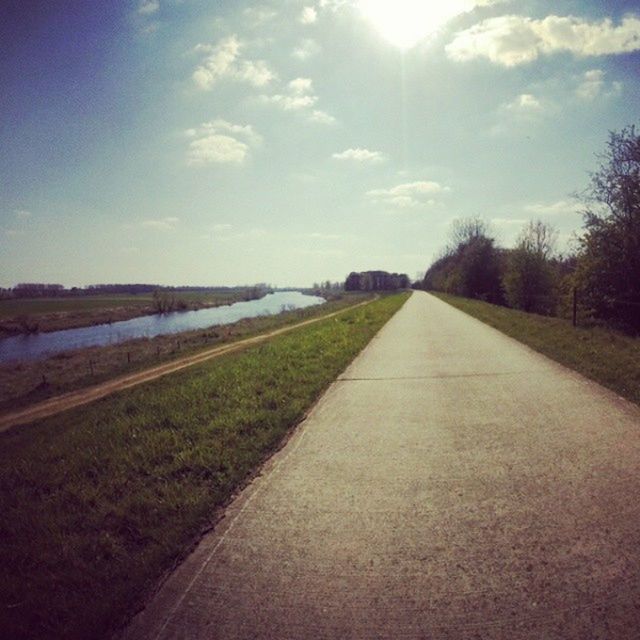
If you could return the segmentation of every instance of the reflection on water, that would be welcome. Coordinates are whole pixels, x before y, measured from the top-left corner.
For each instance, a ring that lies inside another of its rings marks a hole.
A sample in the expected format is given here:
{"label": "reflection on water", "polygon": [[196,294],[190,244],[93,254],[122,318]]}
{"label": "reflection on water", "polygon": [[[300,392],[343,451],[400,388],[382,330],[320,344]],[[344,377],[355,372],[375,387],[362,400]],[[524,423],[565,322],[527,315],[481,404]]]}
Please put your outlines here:
{"label": "reflection on water", "polygon": [[303,308],[325,302],[323,298],[295,292],[274,292],[258,300],[253,300],[215,308],[151,315],[113,323],[46,333],[22,335],[7,338],[0,340],[0,363],[21,360],[31,360],[65,351],[92,346],[100,346],[119,343],[130,339],[176,333],[218,325],[233,323],[241,319],[279,313],[284,309]]}

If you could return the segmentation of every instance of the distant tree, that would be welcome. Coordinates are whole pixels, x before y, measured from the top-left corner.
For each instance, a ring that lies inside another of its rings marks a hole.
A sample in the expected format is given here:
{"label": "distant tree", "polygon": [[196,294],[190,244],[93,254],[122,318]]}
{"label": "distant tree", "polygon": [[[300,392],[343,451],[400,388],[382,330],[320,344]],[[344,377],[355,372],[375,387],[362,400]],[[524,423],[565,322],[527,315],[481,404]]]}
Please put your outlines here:
{"label": "distant tree", "polygon": [[502,303],[501,272],[501,260],[500,253],[495,246],[488,223],[480,218],[456,219],[452,225],[449,246],[445,252],[430,268],[425,276],[425,287],[443,291],[467,297],[482,299],[494,303]]}
{"label": "distant tree", "polygon": [[475,218],[467,218],[457,219],[453,221],[450,233],[450,238],[451,246],[454,250],[467,245],[479,239],[491,237],[491,231],[488,223],[481,218]]}
{"label": "distant tree", "polygon": [[540,221],[530,221],[520,235],[515,248],[508,253],[503,281],[506,300],[509,306],[531,312],[549,314],[555,310],[554,279],[554,272],[550,260],[554,251],[557,234],[551,226]]}
{"label": "distant tree", "polygon": [[591,176],[590,185],[582,195],[585,204],[584,219],[585,232],[581,240],[581,248],[576,274],[582,300],[596,318],[621,324],[640,332],[640,136],[636,133],[635,126],[631,126],[610,134],[605,152],[599,156],[601,165]]}
{"label": "distant tree", "polygon": [[403,289],[408,288],[410,283],[407,274],[389,273],[385,271],[368,271],[364,272],[352,272],[347,276],[344,287],[345,291],[377,291]]}
{"label": "distant tree", "polygon": [[362,278],[360,273],[352,272],[347,276],[345,284],[345,291],[357,291],[361,290],[361,282]]}

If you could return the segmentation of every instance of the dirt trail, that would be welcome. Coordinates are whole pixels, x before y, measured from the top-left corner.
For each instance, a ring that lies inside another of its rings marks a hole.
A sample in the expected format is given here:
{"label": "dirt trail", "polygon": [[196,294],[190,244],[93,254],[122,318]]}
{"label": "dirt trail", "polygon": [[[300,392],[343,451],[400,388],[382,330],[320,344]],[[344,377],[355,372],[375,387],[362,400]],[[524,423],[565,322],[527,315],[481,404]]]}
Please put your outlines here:
{"label": "dirt trail", "polygon": [[205,361],[259,344],[282,334],[338,315],[370,303],[371,299],[344,309],[314,318],[229,344],[212,348],[205,351],[131,374],[121,376],[99,384],[60,395],[19,410],[0,416],[0,433],[18,425],[27,424],[94,401],[114,393],[145,383]]}

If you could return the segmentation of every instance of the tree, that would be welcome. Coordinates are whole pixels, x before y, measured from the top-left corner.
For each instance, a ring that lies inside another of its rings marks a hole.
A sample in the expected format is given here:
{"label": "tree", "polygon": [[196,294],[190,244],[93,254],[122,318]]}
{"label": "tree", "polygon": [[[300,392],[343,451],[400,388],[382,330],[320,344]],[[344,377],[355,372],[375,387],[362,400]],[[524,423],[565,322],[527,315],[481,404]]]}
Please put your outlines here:
{"label": "tree", "polygon": [[640,136],[636,133],[635,126],[631,126],[610,134],[605,152],[599,156],[601,165],[591,176],[590,185],[583,194],[585,234],[582,238],[576,276],[582,300],[594,317],[626,326],[640,332]]}
{"label": "tree", "polygon": [[452,226],[449,246],[443,255],[434,262],[425,275],[424,284],[425,289],[435,289],[467,297],[482,299],[494,303],[502,302],[500,253],[494,245],[494,240],[490,235],[489,225],[483,220],[478,218],[456,219]]}
{"label": "tree", "polygon": [[503,282],[506,299],[509,306],[530,312],[549,314],[555,310],[554,282],[554,275],[550,260],[554,251],[557,234],[551,226],[540,221],[530,221],[518,238],[516,248],[509,252]]}

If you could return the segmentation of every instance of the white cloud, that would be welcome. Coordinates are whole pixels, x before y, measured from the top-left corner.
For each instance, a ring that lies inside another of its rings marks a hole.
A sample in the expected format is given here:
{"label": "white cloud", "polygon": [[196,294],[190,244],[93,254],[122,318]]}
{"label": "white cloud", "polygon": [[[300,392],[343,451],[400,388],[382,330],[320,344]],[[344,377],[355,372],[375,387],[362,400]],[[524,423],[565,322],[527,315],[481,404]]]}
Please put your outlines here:
{"label": "white cloud", "polygon": [[188,164],[194,166],[199,166],[212,163],[227,164],[242,164],[248,155],[249,149],[248,145],[230,136],[216,134],[212,134],[194,140],[189,146],[188,159]]}
{"label": "white cloud", "polygon": [[302,24],[307,25],[311,24],[316,22],[317,18],[317,10],[312,6],[307,6],[303,8],[299,18],[299,20]]}
{"label": "white cloud", "polygon": [[418,181],[414,182],[401,184],[389,189],[378,189],[367,192],[367,196],[376,202],[399,208],[412,208],[422,206],[432,206],[436,204],[435,197],[450,191],[449,187],[442,186],[440,183],[432,181]]}
{"label": "white cloud", "polygon": [[29,211],[21,209],[18,209],[14,211],[14,212],[17,217],[25,219],[26,218],[30,218],[33,214]]}
{"label": "white cloud", "polygon": [[262,140],[262,138],[254,129],[251,125],[237,125],[223,119],[218,119],[202,124],[201,129],[209,134],[223,132],[231,133],[245,138],[250,144],[255,145],[259,144]]}
{"label": "white cloud", "polygon": [[336,120],[329,114],[320,110],[310,110],[319,100],[314,90],[312,80],[308,78],[299,77],[289,82],[286,87],[286,91],[282,93],[271,95],[261,95],[260,99],[263,103],[276,105],[281,109],[285,111],[298,111],[304,113],[309,121],[324,124],[333,124]]}
{"label": "white cloud", "polygon": [[345,236],[338,234],[331,234],[315,232],[310,233],[302,234],[301,233],[301,237],[316,240],[328,240],[326,241],[340,240],[345,238]]}
{"label": "white cloud", "polygon": [[526,219],[497,218],[491,218],[490,223],[496,227],[512,227],[516,226],[518,227],[522,227],[527,224],[528,220]]}
{"label": "white cloud", "polygon": [[242,164],[247,158],[251,148],[259,144],[263,138],[249,125],[237,125],[222,119],[218,119],[204,124],[195,132],[194,138],[189,144],[187,156],[187,163],[191,166],[201,166],[209,164]]}
{"label": "white cloud", "polygon": [[581,205],[575,201],[562,199],[551,203],[536,203],[525,205],[524,210],[528,213],[534,216],[540,216],[544,217],[549,216],[576,215],[581,213]]}
{"label": "white cloud", "polygon": [[350,161],[358,163],[378,164],[383,162],[386,160],[386,156],[382,152],[376,151],[372,151],[362,148],[349,148],[342,152],[332,154],[332,157],[337,160],[344,161]]}
{"label": "white cloud", "polygon": [[140,4],[138,9],[138,13],[142,15],[150,15],[157,12],[160,6],[159,0],[143,0]]}
{"label": "white cloud", "polygon": [[316,55],[320,52],[321,48],[315,40],[311,39],[302,39],[298,45],[292,52],[293,57],[303,61],[311,57]]}
{"label": "white cloud", "polygon": [[160,219],[148,219],[141,222],[141,227],[148,228],[160,231],[170,231],[175,229],[179,221],[179,218],[170,216]]}
{"label": "white cloud", "polygon": [[328,125],[332,125],[336,122],[336,118],[328,113],[322,110],[314,110],[309,116],[309,120],[316,123]]}
{"label": "white cloud", "polygon": [[192,75],[193,80],[201,89],[210,90],[220,80],[227,79],[250,84],[257,87],[265,86],[276,77],[275,73],[270,69],[265,61],[261,60],[254,61],[241,58],[242,44],[236,36],[232,35],[222,40],[216,45],[200,44],[196,46],[195,52],[207,54]]}
{"label": "white cloud", "polygon": [[258,26],[270,21],[276,17],[277,13],[272,9],[265,7],[248,7],[243,10],[243,14],[253,25]]}
{"label": "white cloud", "polygon": [[510,103],[506,104],[504,108],[512,112],[525,113],[539,113],[543,108],[540,100],[531,94],[520,94]]}
{"label": "white cloud", "polygon": [[497,111],[497,122],[490,128],[489,133],[492,135],[501,135],[510,133],[515,128],[524,126],[529,127],[541,119],[551,114],[556,112],[557,108],[556,104],[548,99],[543,100],[529,93],[524,93],[517,96],[512,100],[501,105]]}
{"label": "white cloud", "polygon": [[304,109],[312,106],[317,102],[318,98],[314,93],[311,80],[307,78],[297,78],[288,83],[286,94],[277,94],[270,96],[263,96],[262,99],[267,102],[274,104],[287,111]]}
{"label": "white cloud", "polygon": [[618,82],[610,83],[608,89],[605,78],[605,72],[599,69],[592,69],[584,73],[579,79],[580,83],[575,92],[580,99],[590,102],[601,96],[606,97],[611,97],[619,95],[622,89],[622,83]]}
{"label": "white cloud", "polygon": [[591,22],[572,16],[561,16],[551,15],[539,21],[525,16],[508,15],[485,20],[463,31],[458,32],[446,48],[449,57],[458,61],[467,61],[475,58],[484,57],[497,64],[510,67],[534,61],[540,56],[561,52],[569,52],[582,57],[625,53],[640,50],[640,17],[626,16],[617,27],[610,18],[597,22]]}

